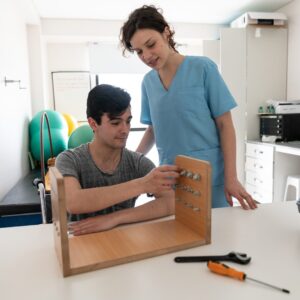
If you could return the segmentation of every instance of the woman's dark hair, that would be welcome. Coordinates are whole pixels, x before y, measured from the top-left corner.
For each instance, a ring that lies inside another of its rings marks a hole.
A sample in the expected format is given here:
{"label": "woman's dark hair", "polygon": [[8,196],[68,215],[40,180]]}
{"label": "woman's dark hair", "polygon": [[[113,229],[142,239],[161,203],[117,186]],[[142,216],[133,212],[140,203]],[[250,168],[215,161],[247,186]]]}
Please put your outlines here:
{"label": "woman's dark hair", "polygon": [[130,105],[131,98],[129,94],[121,88],[106,84],[102,84],[96,86],[89,92],[87,100],[87,108],[86,110],[87,118],[91,117],[96,121],[99,126],[101,123],[101,118],[104,113],[107,113],[109,118],[112,119],[121,115]]}
{"label": "woman's dark hair", "polygon": [[130,41],[137,30],[142,29],[152,29],[160,33],[164,32],[165,28],[168,28],[170,33],[169,38],[169,46],[177,52],[175,48],[176,43],[174,42],[173,38],[175,31],[171,30],[169,25],[164,18],[162,14],[162,10],[152,5],[149,6],[145,5],[135,10],[130,14],[128,20],[124,24],[120,31],[120,41],[123,48],[123,55],[125,55],[126,50],[130,52],[134,52],[133,51]]}

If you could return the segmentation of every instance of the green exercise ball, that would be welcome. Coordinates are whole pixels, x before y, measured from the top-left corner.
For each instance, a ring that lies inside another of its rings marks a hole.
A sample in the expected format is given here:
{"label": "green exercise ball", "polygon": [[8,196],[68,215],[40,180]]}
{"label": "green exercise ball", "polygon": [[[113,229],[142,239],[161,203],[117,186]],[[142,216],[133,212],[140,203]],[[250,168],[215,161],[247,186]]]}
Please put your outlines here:
{"label": "green exercise ball", "polygon": [[87,143],[93,140],[94,135],[93,131],[89,125],[82,125],[74,130],[72,133],[69,138],[68,145],[68,149],[76,148],[82,144]]}
{"label": "green exercise ball", "polygon": [[[53,156],[55,157],[61,152],[67,149],[67,145],[68,137],[67,133],[60,129],[51,129],[51,134],[53,150]],[[31,153],[34,159],[35,159],[40,162],[40,132],[38,131],[31,136],[30,143],[30,147]],[[43,134],[44,144],[44,161],[47,162],[47,160],[51,157],[50,144],[48,132],[47,130],[44,130]]]}
{"label": "green exercise ball", "polygon": [[[43,110],[34,115],[29,125],[29,129],[30,137],[34,135],[35,133],[40,131],[40,127],[41,117],[44,112],[46,112],[49,122],[49,127],[52,129],[59,129],[68,134],[68,126],[67,122],[61,113],[51,110]],[[43,126],[44,130],[47,130],[47,126],[46,117],[44,120]]]}
{"label": "green exercise ball", "polygon": [[[44,110],[37,113],[32,119],[29,125],[30,147],[30,151],[32,155],[35,160],[40,161],[40,144],[41,118],[43,113],[46,112],[49,121],[49,125],[52,139],[53,152],[53,156],[57,156],[61,152],[67,149],[68,135],[68,125],[62,114],[58,112],[51,110]],[[45,162],[51,157],[47,123],[44,117],[43,127],[44,143],[44,152]]]}

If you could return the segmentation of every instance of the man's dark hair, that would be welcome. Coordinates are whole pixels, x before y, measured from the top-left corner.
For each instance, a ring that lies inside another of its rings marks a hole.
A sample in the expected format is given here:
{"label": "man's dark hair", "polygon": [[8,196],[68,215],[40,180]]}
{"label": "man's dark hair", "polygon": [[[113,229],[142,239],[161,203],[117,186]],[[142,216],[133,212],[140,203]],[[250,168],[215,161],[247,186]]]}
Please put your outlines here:
{"label": "man's dark hair", "polygon": [[121,115],[130,105],[131,98],[129,94],[124,90],[118,87],[106,84],[102,84],[96,86],[89,92],[87,100],[87,111],[86,109],[87,118],[91,117],[96,121],[99,126],[101,123],[101,118],[104,113],[107,113],[109,118],[112,119]]}
{"label": "man's dark hair", "polygon": [[128,20],[124,24],[120,31],[120,41],[123,48],[123,55],[125,55],[126,50],[133,53],[133,50],[130,42],[133,36],[137,30],[142,29],[151,29],[156,31],[162,34],[167,26],[170,32],[169,41],[169,45],[173,50],[177,51],[175,47],[176,44],[173,38],[175,32],[171,29],[169,25],[162,15],[162,10],[152,5],[145,5],[133,11],[129,16]]}

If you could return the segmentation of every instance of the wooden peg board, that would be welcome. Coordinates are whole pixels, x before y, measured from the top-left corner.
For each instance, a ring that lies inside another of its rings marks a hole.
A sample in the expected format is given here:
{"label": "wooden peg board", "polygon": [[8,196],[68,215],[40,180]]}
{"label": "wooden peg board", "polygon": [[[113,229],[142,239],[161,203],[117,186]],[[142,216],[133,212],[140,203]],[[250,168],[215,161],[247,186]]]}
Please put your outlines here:
{"label": "wooden peg board", "polygon": [[176,185],[175,196],[175,214],[176,220],[189,226],[192,230],[196,230],[201,236],[205,236],[207,241],[210,241],[211,231],[210,233],[211,215],[211,170],[210,165],[208,162],[183,156],[176,156],[175,164],[181,169],[179,179]]}
{"label": "wooden peg board", "polygon": [[[164,254],[210,243],[211,237],[211,208],[210,165],[206,162],[179,155],[176,159],[176,164],[182,169],[200,175],[200,180],[194,180],[184,175],[180,176],[176,190],[175,219],[162,220],[151,222],[134,224],[130,226],[122,226],[106,231],[80,236],[68,236],[67,229],[67,215],[65,199],[64,180],[62,176],[54,166],[50,168],[52,210],[53,217],[54,239],[56,251],[62,269],[63,277],[99,269]],[[184,190],[181,185],[190,186],[192,190]],[[201,192],[193,194],[193,190]]]}

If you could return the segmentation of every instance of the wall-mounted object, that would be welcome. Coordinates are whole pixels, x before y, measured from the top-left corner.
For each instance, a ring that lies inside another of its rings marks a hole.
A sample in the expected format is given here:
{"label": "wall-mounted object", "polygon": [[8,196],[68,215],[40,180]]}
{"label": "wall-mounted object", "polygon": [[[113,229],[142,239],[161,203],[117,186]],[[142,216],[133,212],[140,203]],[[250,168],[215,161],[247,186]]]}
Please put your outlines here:
{"label": "wall-mounted object", "polygon": [[53,98],[54,110],[63,113],[67,113],[72,115],[79,121],[86,121],[86,102],[88,94],[91,89],[91,82],[90,73],[87,71],[56,71],[51,73],[52,75]]}
{"label": "wall-mounted object", "polygon": [[230,24],[232,28],[244,28],[248,26],[249,25],[260,25],[279,26],[283,26],[286,24],[287,18],[283,13],[273,12],[247,12],[239,17],[233,21]]}
{"label": "wall-mounted object", "polygon": [[7,79],[5,76],[4,78],[4,82],[5,86],[8,86],[10,84],[18,83],[18,85],[19,89],[26,89],[26,87],[21,86],[21,80],[15,80]]}

